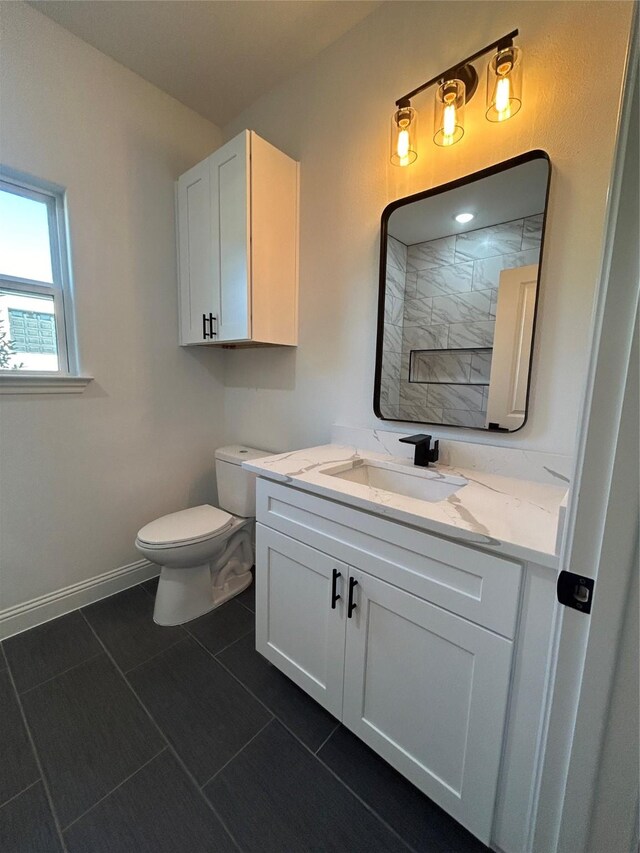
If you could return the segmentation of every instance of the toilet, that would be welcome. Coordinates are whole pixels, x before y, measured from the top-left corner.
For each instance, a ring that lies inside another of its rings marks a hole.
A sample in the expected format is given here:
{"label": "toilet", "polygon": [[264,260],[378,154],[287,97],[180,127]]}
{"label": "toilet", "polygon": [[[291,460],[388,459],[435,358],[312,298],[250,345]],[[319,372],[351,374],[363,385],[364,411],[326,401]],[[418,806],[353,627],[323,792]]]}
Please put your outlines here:
{"label": "toilet", "polygon": [[241,467],[244,461],[272,455],[268,452],[238,445],[218,449],[214,455],[220,508],[205,504],[165,515],[147,524],[138,532],[135,545],[147,560],[162,566],[155,600],[154,623],[165,626],[174,626],[194,619],[221,605],[247,588],[252,582],[251,570],[254,559],[255,475]]}

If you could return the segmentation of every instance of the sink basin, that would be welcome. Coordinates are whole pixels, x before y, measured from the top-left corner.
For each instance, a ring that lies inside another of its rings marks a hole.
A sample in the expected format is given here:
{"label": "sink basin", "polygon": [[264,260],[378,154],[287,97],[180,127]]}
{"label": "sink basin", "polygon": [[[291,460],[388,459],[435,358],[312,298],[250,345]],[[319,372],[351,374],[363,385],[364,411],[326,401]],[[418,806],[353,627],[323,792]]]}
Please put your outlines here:
{"label": "sink basin", "polygon": [[322,470],[321,474],[403,496],[433,502],[445,500],[460,489],[467,485],[468,481],[462,477],[444,475],[433,469],[425,469],[384,461],[364,459],[360,459]]}

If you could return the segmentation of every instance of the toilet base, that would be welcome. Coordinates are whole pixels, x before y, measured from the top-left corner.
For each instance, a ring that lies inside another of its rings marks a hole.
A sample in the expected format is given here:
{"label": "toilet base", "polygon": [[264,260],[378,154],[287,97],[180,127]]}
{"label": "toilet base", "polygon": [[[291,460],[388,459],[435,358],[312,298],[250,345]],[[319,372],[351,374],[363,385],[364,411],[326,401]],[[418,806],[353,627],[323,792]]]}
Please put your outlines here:
{"label": "toilet base", "polygon": [[[206,547],[199,552],[190,547],[182,554],[179,549],[167,549],[167,561],[169,565],[160,562],[161,550],[152,551],[153,556],[162,567],[156,595],[153,618],[155,623],[162,626],[176,626],[193,620],[216,608],[240,593],[252,583],[251,569],[254,555],[251,532],[245,520],[236,519],[234,527],[213,543],[205,543]],[[207,556],[210,560],[194,565],[188,565],[193,556]]]}
{"label": "toilet base", "polygon": [[193,620],[220,606],[249,587],[253,580],[251,571],[230,575],[225,583],[220,586],[212,586],[210,564],[201,566],[185,569],[162,568],[155,601],[153,621],[160,626],[176,626]]}
{"label": "toilet base", "polygon": [[253,578],[252,572],[250,570],[241,574],[230,577],[225,584],[219,587],[213,586],[213,605],[211,609],[219,606],[239,594],[251,585]]}

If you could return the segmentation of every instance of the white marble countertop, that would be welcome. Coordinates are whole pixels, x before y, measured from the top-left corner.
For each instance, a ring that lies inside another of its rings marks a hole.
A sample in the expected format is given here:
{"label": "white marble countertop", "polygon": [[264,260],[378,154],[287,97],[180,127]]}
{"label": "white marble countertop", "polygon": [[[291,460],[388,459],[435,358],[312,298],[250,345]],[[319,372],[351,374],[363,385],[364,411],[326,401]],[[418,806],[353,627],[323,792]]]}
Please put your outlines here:
{"label": "white marble countertop", "polygon": [[340,464],[365,459],[389,462],[415,471],[412,461],[349,446],[330,444],[261,458],[244,463],[243,467],[261,476],[407,524],[514,557],[535,562],[556,569],[559,561],[556,551],[560,507],[567,492],[566,487],[528,481],[475,470],[441,465],[430,466],[428,470],[435,478],[462,477],[469,482],[446,499],[434,502],[408,497],[322,473]]}

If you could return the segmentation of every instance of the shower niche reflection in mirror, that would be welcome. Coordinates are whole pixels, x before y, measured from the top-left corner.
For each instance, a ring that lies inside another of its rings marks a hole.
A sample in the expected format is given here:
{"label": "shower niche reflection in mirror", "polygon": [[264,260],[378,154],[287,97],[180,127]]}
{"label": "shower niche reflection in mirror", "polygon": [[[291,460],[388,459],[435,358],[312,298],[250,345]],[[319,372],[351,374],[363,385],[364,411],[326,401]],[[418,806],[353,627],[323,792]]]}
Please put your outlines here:
{"label": "shower niche reflection in mirror", "polygon": [[513,432],[523,426],[527,417],[532,353],[550,172],[549,158],[543,151],[532,151],[470,176],[392,203],[382,215],[380,286],[374,411],[381,419]]}

